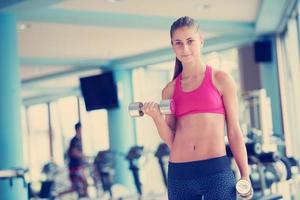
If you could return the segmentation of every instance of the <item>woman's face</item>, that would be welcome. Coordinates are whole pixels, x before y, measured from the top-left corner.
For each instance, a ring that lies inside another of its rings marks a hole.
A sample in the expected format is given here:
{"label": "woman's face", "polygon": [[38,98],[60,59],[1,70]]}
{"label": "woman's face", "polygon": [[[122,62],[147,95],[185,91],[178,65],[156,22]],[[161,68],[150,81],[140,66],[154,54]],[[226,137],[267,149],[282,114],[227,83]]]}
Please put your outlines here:
{"label": "woman's face", "polygon": [[192,62],[196,59],[200,59],[200,48],[202,47],[203,43],[203,39],[198,32],[197,32],[195,27],[183,27],[177,29],[173,32],[172,41],[172,46],[177,58],[183,63],[188,63]]}

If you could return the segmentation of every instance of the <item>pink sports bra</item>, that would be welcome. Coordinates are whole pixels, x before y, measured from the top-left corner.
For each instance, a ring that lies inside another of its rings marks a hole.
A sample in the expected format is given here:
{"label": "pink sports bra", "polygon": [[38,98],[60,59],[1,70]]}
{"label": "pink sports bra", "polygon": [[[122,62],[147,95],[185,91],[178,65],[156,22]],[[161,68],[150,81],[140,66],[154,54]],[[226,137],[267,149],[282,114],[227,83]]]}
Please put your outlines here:
{"label": "pink sports bra", "polygon": [[210,113],[225,114],[225,110],[222,97],[221,95],[212,82],[212,68],[207,64],[204,77],[200,86],[192,91],[187,92],[183,91],[181,87],[181,83],[182,73],[179,74],[176,79],[175,88],[173,96],[173,99],[175,103],[175,116],[178,118],[188,114],[199,113]]}

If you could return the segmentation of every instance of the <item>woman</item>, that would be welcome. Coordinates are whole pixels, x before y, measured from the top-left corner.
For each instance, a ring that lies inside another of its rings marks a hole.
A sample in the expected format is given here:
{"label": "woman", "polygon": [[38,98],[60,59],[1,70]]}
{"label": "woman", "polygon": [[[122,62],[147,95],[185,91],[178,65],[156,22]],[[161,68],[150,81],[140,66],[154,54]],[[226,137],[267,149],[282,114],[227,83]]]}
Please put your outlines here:
{"label": "woman", "polygon": [[249,175],[246,150],[238,120],[238,106],[236,90],[234,82],[229,75],[222,71],[214,69],[202,62],[200,50],[203,46],[204,41],[200,33],[199,27],[193,18],[187,17],[181,17],[172,24],[170,32],[172,47],[176,55],[176,61],[173,80],[162,90],[162,99],[173,99],[175,103],[175,115],[164,116],[160,113],[158,104],[151,102],[144,103],[144,112],[152,118],[156,126],[160,136],[170,148],[170,157],[168,173],[168,195],[170,200],[197,200],[201,199],[210,200],[225,200],[236,199],[235,184],[235,178],[230,166],[230,161],[226,154],[225,141],[224,137],[226,124],[228,140],[235,160],[239,169],[242,179],[249,180]]}

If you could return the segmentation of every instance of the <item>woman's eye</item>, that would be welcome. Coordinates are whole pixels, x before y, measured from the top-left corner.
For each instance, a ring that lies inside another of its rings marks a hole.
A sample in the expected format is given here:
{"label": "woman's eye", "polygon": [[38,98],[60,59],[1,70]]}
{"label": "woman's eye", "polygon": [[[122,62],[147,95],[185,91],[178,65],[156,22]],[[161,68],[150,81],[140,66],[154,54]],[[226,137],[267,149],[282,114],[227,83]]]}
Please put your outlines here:
{"label": "woman's eye", "polygon": [[176,47],[177,46],[181,46],[182,44],[182,42],[175,42]]}
{"label": "woman's eye", "polygon": [[188,40],[187,42],[188,44],[192,44],[193,42],[193,40]]}

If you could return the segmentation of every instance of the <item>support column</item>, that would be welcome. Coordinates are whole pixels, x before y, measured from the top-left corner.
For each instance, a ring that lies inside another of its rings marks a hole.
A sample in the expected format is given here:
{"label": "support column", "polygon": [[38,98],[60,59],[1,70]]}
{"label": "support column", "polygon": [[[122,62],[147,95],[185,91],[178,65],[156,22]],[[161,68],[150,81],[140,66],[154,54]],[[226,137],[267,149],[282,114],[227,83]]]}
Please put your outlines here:
{"label": "support column", "polygon": [[259,65],[261,81],[262,81],[262,88],[265,88],[268,96],[270,97],[271,101],[272,112],[273,128],[274,135],[281,136],[283,135],[282,116],[280,94],[279,83],[278,68],[276,52],[276,47],[275,38],[270,36],[269,40],[271,40],[272,46],[271,50],[272,54],[272,60],[271,62],[261,63]]}
{"label": "support column", "polygon": [[298,35],[300,39],[300,0],[298,0],[297,5],[298,19]]}
{"label": "support column", "polygon": [[[23,167],[22,135],[20,122],[21,98],[20,96],[21,86],[17,46],[16,23],[16,17],[11,14],[0,13],[0,87],[0,130],[0,150],[1,154],[0,165],[0,170],[4,170],[19,167]],[[14,179],[12,188],[8,180],[0,180],[0,199],[6,200],[13,199],[23,200],[27,199],[27,188],[24,187],[22,179]]]}
{"label": "support column", "polygon": [[133,98],[132,74],[131,70],[120,70],[114,72],[114,77],[117,84],[118,90],[119,104],[119,108],[115,109],[108,110],[109,135],[110,143],[110,147],[112,151],[121,153],[125,155],[118,154],[115,158],[115,181],[128,187],[131,192],[135,192],[134,184],[132,175],[129,169],[129,164],[125,157],[130,148],[131,147],[136,144],[136,137],[134,121],[128,114],[128,105],[132,102]]}

